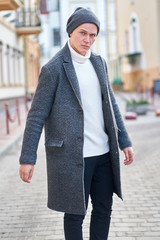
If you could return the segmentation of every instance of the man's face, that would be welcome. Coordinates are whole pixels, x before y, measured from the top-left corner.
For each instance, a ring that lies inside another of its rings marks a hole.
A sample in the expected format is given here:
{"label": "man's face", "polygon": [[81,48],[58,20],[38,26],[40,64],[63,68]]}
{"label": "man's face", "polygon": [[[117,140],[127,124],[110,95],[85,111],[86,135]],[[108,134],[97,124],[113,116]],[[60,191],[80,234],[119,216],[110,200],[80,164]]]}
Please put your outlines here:
{"label": "man's face", "polygon": [[96,38],[97,34],[97,26],[95,24],[89,23],[84,23],[76,28],[70,35],[70,44],[73,49],[78,53],[84,56],[85,56],[87,52],[90,48],[94,42]]}

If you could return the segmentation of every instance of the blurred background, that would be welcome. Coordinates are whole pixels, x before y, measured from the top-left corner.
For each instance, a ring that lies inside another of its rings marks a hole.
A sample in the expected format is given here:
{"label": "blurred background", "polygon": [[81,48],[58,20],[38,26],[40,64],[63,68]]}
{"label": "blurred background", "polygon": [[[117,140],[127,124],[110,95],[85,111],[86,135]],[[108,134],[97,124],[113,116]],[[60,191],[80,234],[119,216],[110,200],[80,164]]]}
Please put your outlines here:
{"label": "blurred background", "polygon": [[0,100],[25,96],[30,96],[34,94],[41,65],[51,58],[59,49],[63,47],[67,40],[66,27],[66,23],[68,18],[77,7],[81,6],[92,10],[98,17],[101,23],[101,30],[97,40],[93,47],[93,51],[102,55],[108,63],[110,79],[115,89],[125,91],[152,91],[156,80],[160,80],[160,26],[160,0],[149,1],[137,0],[65,0],[0,0],[0,95]]}
{"label": "blurred background", "polygon": [[[115,198],[109,240],[160,240],[160,183],[159,179],[160,165],[160,150],[159,146],[160,138],[160,0],[27,0],[0,0],[0,239],[35,240],[64,239],[63,232],[62,214],[47,210],[46,205],[47,200],[45,155],[42,139],[40,143],[36,170],[31,184],[21,183],[18,172],[19,165],[18,161],[21,149],[22,139],[26,118],[37,84],[41,66],[54,56],[65,44],[68,38],[66,31],[66,23],[68,18],[77,7],[84,7],[93,11],[98,17],[101,23],[101,30],[92,48],[94,52],[103,56],[107,62],[110,81],[115,92],[115,96],[133,144],[135,159],[132,165],[126,168],[122,163],[122,182],[124,193],[124,203]],[[88,240],[89,213],[84,226],[84,239]]]}

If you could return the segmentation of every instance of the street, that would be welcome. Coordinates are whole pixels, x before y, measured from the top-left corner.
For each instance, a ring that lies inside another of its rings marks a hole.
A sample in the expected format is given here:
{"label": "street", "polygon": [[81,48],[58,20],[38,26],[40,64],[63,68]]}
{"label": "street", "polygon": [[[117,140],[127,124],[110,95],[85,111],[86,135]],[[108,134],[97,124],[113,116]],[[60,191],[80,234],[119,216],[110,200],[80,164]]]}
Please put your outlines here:
{"label": "street", "polygon": [[[160,118],[156,118],[153,112],[146,116],[140,116],[137,120],[125,121],[130,136],[133,142],[135,156],[135,160],[133,164],[129,166],[123,166],[123,152],[121,157],[122,169],[123,201],[114,196],[114,201],[109,240],[160,240],[160,183],[159,179],[160,165]],[[63,240],[63,214],[52,211],[47,208],[47,193],[45,157],[43,135],[39,144],[38,159],[35,169],[33,178],[30,184],[23,183],[19,177],[19,165],[18,161],[21,145],[21,141],[2,158],[0,162],[0,239],[29,240]],[[91,206],[89,206],[88,212],[83,226],[84,232],[84,240],[89,240],[88,233],[90,210]]]}

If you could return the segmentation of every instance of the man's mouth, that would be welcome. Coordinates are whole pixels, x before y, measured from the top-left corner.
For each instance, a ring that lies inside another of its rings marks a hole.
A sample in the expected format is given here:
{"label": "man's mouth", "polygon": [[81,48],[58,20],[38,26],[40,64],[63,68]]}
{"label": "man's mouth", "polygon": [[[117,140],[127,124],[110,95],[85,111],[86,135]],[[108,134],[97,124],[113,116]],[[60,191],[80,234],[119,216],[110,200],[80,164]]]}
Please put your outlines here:
{"label": "man's mouth", "polygon": [[90,47],[86,45],[82,45],[82,47],[88,49]]}

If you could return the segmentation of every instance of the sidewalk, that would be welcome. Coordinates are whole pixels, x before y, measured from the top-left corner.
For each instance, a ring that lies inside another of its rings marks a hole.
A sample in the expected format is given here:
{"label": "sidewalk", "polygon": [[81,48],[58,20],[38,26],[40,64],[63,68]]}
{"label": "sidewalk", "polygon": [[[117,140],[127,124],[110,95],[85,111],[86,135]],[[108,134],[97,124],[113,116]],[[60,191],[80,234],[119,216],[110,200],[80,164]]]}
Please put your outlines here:
{"label": "sidewalk", "polygon": [[[152,122],[126,122],[129,132],[133,142],[135,153],[135,160],[133,164],[128,166],[121,165],[122,169],[122,181],[124,201],[122,201],[115,196],[114,197],[113,211],[112,216],[110,232],[108,240],[160,240],[160,184],[159,179],[160,165],[159,161],[160,151],[159,145],[160,139],[160,119],[156,118],[153,125]],[[46,166],[43,135],[38,150],[38,159],[31,184],[24,183],[19,179],[18,170],[19,166],[18,161],[21,145],[21,141],[1,160],[0,177],[0,239],[9,240],[64,240],[63,227],[63,214],[47,209],[47,189]],[[84,240],[89,240],[88,234],[91,205],[90,203],[88,211],[84,224]],[[124,158],[122,153],[122,163]]]}
{"label": "sidewalk", "polygon": [[[23,106],[21,106],[21,125],[19,126],[18,127],[17,123],[10,123],[11,127],[11,130],[9,135],[6,134],[5,116],[4,115],[2,120],[1,118],[1,122],[3,122],[3,126],[1,123],[1,128],[3,128],[3,133],[0,134],[0,158],[7,153],[8,150],[22,138],[24,130],[26,120],[26,116],[25,107]],[[139,94],[135,93],[130,93],[120,92],[116,92],[115,95],[122,114],[124,117],[125,109],[125,103],[127,100],[136,99],[141,97]],[[149,109],[153,112],[152,116],[156,110],[156,109],[160,109],[160,95],[155,95],[154,102],[150,95],[146,95],[148,96],[147,98],[150,103],[151,103]]]}
{"label": "sidewalk", "polygon": [[[133,164],[127,167],[123,165],[123,152],[121,157],[122,181],[124,202],[114,196],[114,200],[113,209],[109,240],[160,240],[160,184],[159,180],[160,164],[160,150],[159,146],[160,138],[160,119],[153,114],[139,117],[137,121],[125,121],[127,127],[132,140],[135,154],[135,160]],[[39,145],[38,154],[38,160],[36,165],[33,179],[31,184],[24,184],[19,178],[18,172],[19,166],[18,161],[20,153],[21,144],[21,140],[16,143],[11,149],[8,145],[8,149],[0,160],[0,239],[9,240],[64,240],[63,229],[63,214],[47,209],[47,184],[45,156],[43,134]],[[84,222],[84,240],[88,240],[89,219],[90,219],[91,204],[89,204],[88,212]],[[124,102],[121,97],[116,95],[122,113],[124,108]],[[17,136],[22,137],[22,129],[17,131]]]}

